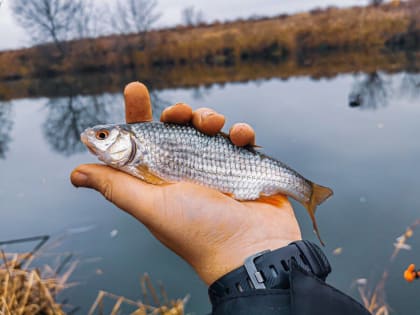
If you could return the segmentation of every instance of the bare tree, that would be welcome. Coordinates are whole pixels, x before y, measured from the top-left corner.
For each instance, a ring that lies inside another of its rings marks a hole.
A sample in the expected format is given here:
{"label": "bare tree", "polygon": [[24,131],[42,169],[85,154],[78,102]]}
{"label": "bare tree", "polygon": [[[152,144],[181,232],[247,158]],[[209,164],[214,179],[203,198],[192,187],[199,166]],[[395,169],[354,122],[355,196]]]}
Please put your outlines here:
{"label": "bare tree", "polygon": [[82,0],[33,0],[29,1],[23,0],[13,0],[11,4],[12,11],[17,21],[31,36],[35,43],[42,43],[52,41],[63,55],[64,49],[62,42],[69,39],[75,27],[75,16],[77,16],[83,7]]}
{"label": "bare tree", "polygon": [[107,28],[102,17],[106,14],[103,6],[99,6],[95,4],[93,0],[83,0],[83,3],[80,5],[78,13],[73,17],[74,21],[73,22],[74,24],[72,32],[72,36],[79,38],[93,38],[98,36],[103,35],[109,31],[108,26]]}
{"label": "bare tree", "polygon": [[116,13],[112,20],[114,25],[122,34],[146,32],[150,30],[153,25],[158,21],[161,15],[157,10],[157,0],[118,0],[116,4]]}
{"label": "bare tree", "polygon": [[196,10],[194,6],[188,6],[183,9],[181,13],[182,21],[183,24],[189,26],[194,26],[204,22],[204,16],[202,11],[200,10]]}

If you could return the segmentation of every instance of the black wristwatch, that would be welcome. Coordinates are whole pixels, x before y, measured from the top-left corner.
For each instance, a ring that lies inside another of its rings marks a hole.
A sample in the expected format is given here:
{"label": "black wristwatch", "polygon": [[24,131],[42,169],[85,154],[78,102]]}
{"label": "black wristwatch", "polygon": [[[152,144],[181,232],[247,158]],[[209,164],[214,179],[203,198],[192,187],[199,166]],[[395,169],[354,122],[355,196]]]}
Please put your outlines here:
{"label": "black wristwatch", "polygon": [[264,251],[251,256],[245,260],[244,265],[230,272],[213,283],[209,288],[209,296],[212,304],[216,304],[222,299],[230,295],[235,294],[244,293],[256,290],[271,289],[289,289],[290,285],[289,278],[289,273],[292,263],[296,263],[301,268],[308,272],[313,274],[318,278],[324,281],[331,270],[330,265],[325,255],[317,245],[308,241],[297,241],[291,243],[287,246],[273,251]]}

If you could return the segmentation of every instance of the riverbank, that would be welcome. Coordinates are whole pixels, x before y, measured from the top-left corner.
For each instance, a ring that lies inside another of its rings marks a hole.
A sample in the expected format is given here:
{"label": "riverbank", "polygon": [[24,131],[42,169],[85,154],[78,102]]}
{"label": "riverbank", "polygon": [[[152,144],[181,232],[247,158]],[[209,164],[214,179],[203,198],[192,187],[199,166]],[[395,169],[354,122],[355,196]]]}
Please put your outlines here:
{"label": "riverbank", "polygon": [[201,65],[199,64],[176,67],[152,68],[139,72],[128,69],[124,71],[107,72],[78,75],[65,75],[48,78],[36,78],[17,80],[12,80],[0,83],[0,100],[6,101],[21,98],[48,97],[52,98],[73,95],[96,95],[104,93],[120,93],[127,82],[138,80],[145,82],[150,89],[157,90],[179,88],[193,88],[201,86],[210,86],[216,84],[225,84],[231,82],[242,82],[278,78],[284,80],[293,77],[307,76],[315,79],[332,78],[340,74],[381,72],[388,73],[395,73],[407,71],[416,73],[420,73],[420,50],[414,51],[385,52],[375,51],[348,52],[324,54],[313,54],[302,60],[292,58],[280,63],[267,61],[263,62],[243,62],[227,67]]}
{"label": "riverbank", "polygon": [[[391,5],[356,7],[345,9],[330,8],[325,10],[316,10],[306,13],[255,20],[243,20],[221,24],[217,23],[195,27],[181,27],[152,31],[147,33],[121,36],[113,36],[68,42],[64,43],[66,55],[62,56],[52,44],[25,49],[0,53],[0,82],[3,82],[0,94],[3,99],[11,99],[14,93],[5,86],[21,85],[22,81],[35,80],[65,76],[93,75],[107,73],[134,73],[137,78],[148,79],[160,74],[175,76],[174,80],[186,81],[185,76],[192,77],[193,81],[204,75],[195,70],[205,67],[206,71],[215,72],[229,72],[229,70],[214,70],[214,68],[231,68],[258,63],[270,63],[275,65],[275,71],[286,71],[280,77],[286,77],[297,71],[289,68],[301,68],[312,67],[312,60],[327,55],[335,54],[340,55],[357,54],[358,56],[369,55],[373,51],[383,55],[383,50],[390,51],[408,46],[420,47],[420,1],[416,0],[396,7]],[[200,81],[204,84],[224,81],[208,78]],[[325,67],[329,66],[329,61],[322,59]],[[181,85],[192,85],[186,82]],[[340,63],[345,67],[345,61]]]}

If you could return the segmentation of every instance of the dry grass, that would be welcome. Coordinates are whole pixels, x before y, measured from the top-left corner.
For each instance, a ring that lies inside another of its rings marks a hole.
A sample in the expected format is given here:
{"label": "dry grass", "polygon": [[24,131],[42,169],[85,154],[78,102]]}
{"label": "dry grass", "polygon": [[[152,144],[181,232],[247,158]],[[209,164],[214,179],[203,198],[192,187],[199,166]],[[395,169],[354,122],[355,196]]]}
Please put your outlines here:
{"label": "dry grass", "polygon": [[413,235],[416,228],[420,226],[420,219],[418,219],[411,224],[411,225],[407,227],[405,232],[395,240],[397,241],[394,244],[394,251],[390,257],[388,265],[386,266],[380,279],[376,285],[371,290],[369,287],[369,282],[365,279],[360,279],[356,281],[357,288],[359,292],[360,296],[365,307],[374,315],[387,315],[391,313],[391,309],[386,300],[386,283],[388,279],[390,267],[395,260],[397,256],[402,249],[408,249],[411,247],[406,243]]}
{"label": "dry grass", "polygon": [[[156,290],[151,281],[149,276],[146,274],[140,279],[143,296],[143,300],[147,303],[136,301],[104,291],[100,291],[96,299],[88,313],[88,315],[95,315],[93,314],[103,315],[104,304],[108,299],[114,303],[111,310],[110,315],[118,315],[122,306],[130,306],[135,309],[129,314],[134,315],[183,315],[185,305],[189,298],[188,296],[183,299],[173,300],[169,300],[163,286],[160,286],[160,299]],[[151,300],[148,299],[150,295]],[[150,305],[154,303],[154,306]]]}
{"label": "dry grass", "polygon": [[[87,39],[65,43],[67,55],[62,59],[52,45],[47,45],[21,50],[0,53],[0,80],[18,80],[24,78],[47,77],[71,73],[79,73],[113,71],[120,71],[124,69],[135,69],[140,72],[151,72],[152,68],[203,64],[217,66],[229,66],[250,60],[271,60],[282,62],[288,59],[303,58],[315,52],[338,51],[361,51],[374,48],[383,48],[386,42],[392,38],[409,30],[415,30],[420,26],[415,23],[419,13],[420,1],[416,0],[400,6],[387,5],[376,7],[357,7],[345,9],[332,8],[287,16],[281,16],[256,20],[241,20],[225,23],[216,23],[194,27],[180,27],[154,31],[140,35],[111,36],[94,39]],[[139,44],[145,37],[147,44],[145,48]]]}
{"label": "dry grass", "polygon": [[[51,261],[51,254],[47,254],[47,249],[44,245],[48,239],[47,236],[0,242],[0,246],[12,244],[39,241],[32,251],[27,253],[6,253],[0,248],[0,315],[62,315],[74,313],[78,308],[57,301],[57,295],[65,289],[77,284],[70,283],[69,279],[78,264],[77,260],[72,259],[72,255],[52,255],[56,262],[56,266],[46,265],[39,267],[31,267],[38,258],[47,256]],[[131,308],[130,315],[183,315],[185,305],[189,297],[183,299],[173,300],[168,299],[167,295],[162,285],[159,286],[160,297],[147,274],[141,278],[140,284],[144,302],[136,301],[104,291],[100,291],[88,314],[108,315],[128,314],[121,309]],[[51,244],[48,248],[56,247],[58,242]]]}
{"label": "dry grass", "polygon": [[[29,253],[20,254],[16,253],[6,253],[1,249],[0,280],[0,314],[7,315],[34,315],[38,314],[49,315],[64,315],[63,305],[56,301],[56,295],[73,284],[67,281],[76,267],[78,262],[74,261],[67,266],[66,271],[62,272],[64,265],[59,265],[55,267],[46,265],[41,268],[32,268],[31,265],[35,259],[38,249]],[[38,240],[42,241],[42,237]],[[3,244],[8,242],[1,242]]]}

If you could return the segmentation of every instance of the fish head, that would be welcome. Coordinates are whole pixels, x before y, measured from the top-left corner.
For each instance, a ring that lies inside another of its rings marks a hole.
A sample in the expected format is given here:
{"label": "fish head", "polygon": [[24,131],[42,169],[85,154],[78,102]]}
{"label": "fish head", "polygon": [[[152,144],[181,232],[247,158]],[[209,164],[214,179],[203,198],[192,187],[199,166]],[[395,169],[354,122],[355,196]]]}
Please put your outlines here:
{"label": "fish head", "polygon": [[132,138],[130,131],[126,130],[118,125],[99,125],[94,127],[86,129],[81,135],[81,141],[86,145],[90,152],[97,156],[100,160],[109,165],[114,166],[123,166],[130,162],[134,158],[136,151],[136,145]]}

